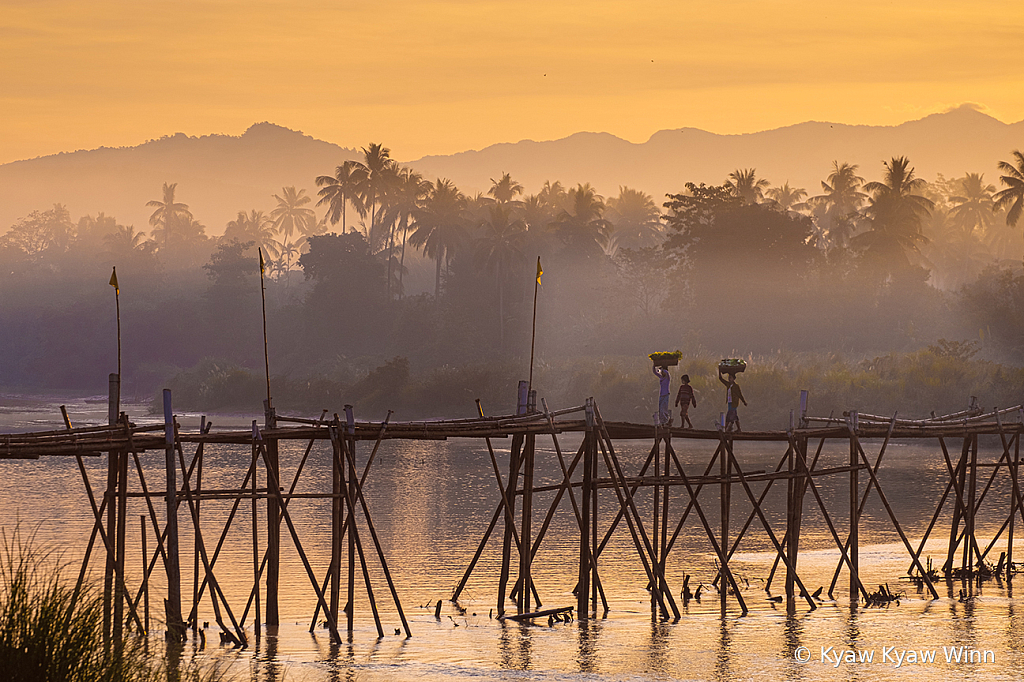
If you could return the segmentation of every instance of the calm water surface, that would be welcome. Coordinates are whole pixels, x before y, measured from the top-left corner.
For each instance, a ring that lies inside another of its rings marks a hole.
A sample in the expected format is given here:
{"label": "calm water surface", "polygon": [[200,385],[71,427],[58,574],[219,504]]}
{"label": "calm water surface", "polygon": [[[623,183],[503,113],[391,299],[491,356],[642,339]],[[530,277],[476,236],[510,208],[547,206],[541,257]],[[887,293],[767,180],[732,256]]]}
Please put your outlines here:
{"label": "calm water surface", "polygon": [[[456,608],[445,600],[440,621],[434,619],[433,604],[449,597],[461,578],[495,510],[498,493],[484,441],[454,440],[446,442],[384,442],[367,480],[366,498],[414,637],[394,635],[401,624],[378,563],[370,557],[372,582],[387,636],[378,640],[363,585],[357,574],[356,626],[349,642],[334,646],[320,625],[308,632],[317,599],[286,527],[282,525],[281,627],[255,641],[251,612],[245,623],[254,645],[241,651],[219,646],[213,627],[202,656],[217,659],[240,679],[265,680],[743,680],[1021,679],[1024,669],[1024,577],[1014,586],[989,581],[961,603],[959,583],[938,585],[941,598],[933,601],[904,579],[909,558],[876,494],[869,502],[861,522],[861,574],[869,588],[884,583],[907,597],[887,609],[850,608],[845,571],[831,600],[811,612],[801,600],[791,609],[770,602],[762,588],[775,556],[770,541],[756,519],[732,563],[751,613],[744,618],[732,598],[723,617],[714,593],[686,606],[678,623],[652,621],[646,576],[626,527],[619,527],[598,563],[610,607],[607,617],[562,624],[521,625],[492,619],[500,561],[500,523]],[[83,481],[73,458],[48,458],[32,461],[0,460],[0,528],[33,530],[39,543],[63,549],[68,559],[80,561],[92,527]],[[891,443],[880,472],[881,485],[913,544],[919,542],[946,484],[945,464],[936,443]],[[578,535],[571,507],[564,498],[534,563],[534,577],[545,607],[575,605]],[[215,572],[237,618],[242,612],[252,584],[252,504],[245,501],[232,524]],[[799,574],[808,589],[827,588],[840,555],[810,491],[805,499]],[[686,573],[693,585],[714,581],[715,559],[698,517],[691,515],[670,556],[667,577],[677,597]],[[303,546],[320,580],[330,561],[330,505],[327,501],[296,499],[288,506]],[[60,427],[59,405],[41,399],[0,398],[0,433]],[[251,456],[246,447],[207,447],[203,465],[203,488],[239,487]],[[1007,518],[1010,486],[1003,474],[986,497],[979,522],[985,545]],[[295,491],[320,492],[330,489],[330,452],[316,444]],[[736,451],[745,472],[774,469],[785,450],[778,444],[737,443]],[[142,569],[140,516],[147,514],[143,499],[129,500],[129,586],[138,587]],[[848,529],[847,478],[815,479],[841,535]],[[180,513],[184,610],[190,609],[193,586],[192,531],[185,506]],[[673,442],[689,474],[701,474],[714,451],[713,443],[679,440]],[[203,501],[201,530],[209,548],[221,534],[231,501]],[[539,438],[537,485],[561,481],[551,438]],[[68,403],[73,422],[82,426],[105,420],[105,399]],[[780,540],[785,529],[785,485],[776,485],[765,502],[772,528]],[[628,475],[637,472],[649,450],[650,442],[621,442],[618,452]],[[925,553],[941,564],[948,540],[950,516],[944,511]],[[151,452],[140,456],[150,489],[162,489],[163,453]],[[281,443],[282,476],[288,486],[306,443]],[[733,486],[731,514],[734,533],[752,509],[741,487]],[[835,442],[824,449],[820,466],[842,466],[848,457],[846,442]],[[718,493],[709,489],[700,495],[710,525],[718,529]],[[599,523],[603,531],[615,511],[613,491],[602,492]],[[152,628],[166,586],[157,570],[151,590]],[[87,472],[96,489],[105,478],[106,457],[88,460]],[[216,427],[246,428],[252,417],[212,416]],[[534,532],[538,529],[552,495],[535,496]],[[677,520],[686,502],[685,488],[674,489],[670,512]],[[565,434],[558,443],[569,458],[576,452],[580,438]],[[494,441],[501,467],[507,467],[509,440]],[[200,621],[215,622],[208,597],[200,606]],[[138,424],[147,421],[143,406],[125,406]],[[198,415],[179,415],[185,430],[198,428]],[[642,513],[651,514],[650,492],[637,494]],[[1000,454],[988,443],[981,460],[994,461]],[[864,445],[873,462],[881,443]],[[364,527],[360,534],[369,555],[373,546]],[[371,446],[359,445],[361,467]],[[1001,541],[990,556],[994,563],[1006,543]],[[974,649],[984,662],[965,662]],[[951,457],[959,455],[959,443],[950,441]],[[781,571],[771,593],[783,590]],[[99,579],[102,565],[94,560],[93,577]],[[133,470],[130,489],[140,489]],[[262,509],[256,527],[266,528]],[[856,662],[843,660],[849,649]]]}

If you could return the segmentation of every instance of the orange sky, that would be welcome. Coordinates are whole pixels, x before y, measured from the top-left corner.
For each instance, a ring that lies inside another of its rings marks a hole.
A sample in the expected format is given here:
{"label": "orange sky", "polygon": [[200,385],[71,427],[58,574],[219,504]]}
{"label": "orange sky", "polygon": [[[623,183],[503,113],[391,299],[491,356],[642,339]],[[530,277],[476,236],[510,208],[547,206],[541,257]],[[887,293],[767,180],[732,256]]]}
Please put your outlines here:
{"label": "orange sky", "polygon": [[1024,3],[1017,0],[898,0],[847,3],[747,0],[649,2],[430,0],[279,2],[261,0],[198,2],[0,0],[0,163],[81,148],[133,145],[174,132],[239,134],[251,124],[265,119],[350,148],[382,141],[399,161],[478,148],[495,143],[559,138],[581,130],[605,131],[639,143],[664,128],[695,127],[720,133],[750,132],[812,120],[888,126],[971,101],[1006,123],[1024,119]]}

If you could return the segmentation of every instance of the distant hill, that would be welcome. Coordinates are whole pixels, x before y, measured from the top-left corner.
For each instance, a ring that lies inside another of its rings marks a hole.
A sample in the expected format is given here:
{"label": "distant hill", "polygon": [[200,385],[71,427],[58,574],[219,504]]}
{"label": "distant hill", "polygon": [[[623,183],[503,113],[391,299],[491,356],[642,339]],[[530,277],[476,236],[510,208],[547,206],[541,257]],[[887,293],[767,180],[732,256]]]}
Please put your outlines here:
{"label": "distant hill", "polygon": [[666,193],[682,192],[685,182],[721,184],[732,170],[755,167],[758,176],[777,186],[785,183],[806,189],[811,197],[821,192],[820,182],[831,172],[833,160],[859,164],[859,174],[869,180],[881,179],[883,161],[899,155],[908,156],[919,177],[933,181],[938,173],[950,178],[978,171],[998,187],[997,161],[1010,159],[1012,149],[1024,149],[1024,121],[1008,125],[967,105],[893,127],[863,126],[808,122],[768,131],[736,135],[719,135],[692,128],[659,131],[645,143],[635,144],[606,133],[579,133],[557,141],[501,144],[448,156],[429,156],[410,163],[426,175],[451,178],[465,192],[485,191],[502,172],[508,172],[532,194],[547,180],[560,180],[566,187],[587,181],[605,196],[615,196],[623,185],[647,191],[661,204]]}
{"label": "distant hill", "polygon": [[271,195],[281,193],[282,187],[294,185],[316,198],[315,176],[333,173],[336,166],[359,153],[267,122],[253,125],[240,136],[218,135],[191,137],[180,133],[132,147],[83,150],[0,165],[0,232],[5,231],[20,218],[37,209],[46,209],[56,202],[67,205],[73,218],[101,212],[149,233],[148,219],[153,209],[145,207],[147,201],[162,198],[162,183],[177,183],[176,199],[185,203],[210,234],[222,234],[226,224],[241,210],[261,209],[269,212],[276,204]]}
{"label": "distant hill", "polygon": [[[466,193],[485,192],[494,178],[507,171],[532,194],[547,180],[560,180],[566,187],[588,181],[606,196],[616,195],[621,185],[649,191],[660,204],[667,192],[680,192],[687,181],[719,184],[737,168],[751,168],[774,185],[786,182],[816,195],[834,160],[858,164],[865,179],[880,179],[883,161],[902,154],[909,157],[919,176],[931,181],[939,174],[955,178],[967,172],[982,172],[988,181],[999,186],[996,162],[1009,159],[1012,149],[1024,149],[1024,121],[1007,125],[967,105],[896,126],[861,126],[808,122],[773,130],[739,135],[719,135],[691,128],[659,131],[638,145],[606,133],[578,133],[557,141],[505,143],[446,156],[430,156],[406,162],[429,178],[448,177]],[[46,209],[56,202],[67,204],[73,217],[101,212],[148,231],[147,201],[160,198],[163,182],[178,182],[176,198],[186,203],[211,234],[219,234],[239,210],[274,208],[271,195],[292,184],[315,196],[314,176],[330,173],[344,160],[359,157],[357,150],[342,147],[269,123],[258,123],[239,136],[217,135],[190,137],[181,133],[128,148],[77,151],[0,165],[0,232],[35,209]]]}

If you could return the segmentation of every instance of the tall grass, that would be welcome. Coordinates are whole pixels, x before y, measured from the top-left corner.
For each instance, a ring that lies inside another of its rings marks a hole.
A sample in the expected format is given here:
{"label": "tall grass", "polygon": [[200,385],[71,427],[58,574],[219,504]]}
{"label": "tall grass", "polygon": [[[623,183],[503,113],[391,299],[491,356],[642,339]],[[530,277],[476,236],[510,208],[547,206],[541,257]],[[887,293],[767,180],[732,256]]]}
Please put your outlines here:
{"label": "tall grass", "polygon": [[[772,429],[788,427],[790,410],[798,407],[801,389],[810,391],[809,413],[818,417],[850,410],[888,415],[896,411],[908,418],[955,412],[967,407],[970,396],[977,396],[983,407],[1008,407],[1021,403],[1020,387],[1024,385],[1024,368],[980,359],[977,343],[940,341],[914,352],[865,357],[825,351],[797,353],[786,351],[745,357],[748,369],[737,377],[749,406],[739,408],[744,429]],[[400,357],[357,375],[324,375],[301,380],[275,377],[274,384],[279,407],[318,414],[320,408],[352,403],[362,418],[373,418],[388,409],[395,409],[397,419],[475,415],[474,399],[481,398],[489,414],[510,413],[515,407],[516,383],[527,375],[527,363],[510,361],[419,369]],[[605,419],[650,423],[657,409],[658,383],[646,354],[582,356],[537,359],[533,385],[553,409],[581,404],[588,397],[595,397]],[[676,390],[681,373],[689,374],[699,404],[689,414],[697,428],[711,428],[725,409],[725,391],[717,377],[718,356],[701,347],[685,352],[678,367],[672,369],[672,391]],[[222,375],[204,366],[176,376],[176,399],[187,409],[210,410],[225,405],[247,410],[259,405],[259,390],[255,387],[246,401],[216,380]],[[256,372],[249,372],[249,382],[256,387],[262,385]],[[248,370],[234,368],[223,376],[245,374]]]}
{"label": "tall grass", "polygon": [[0,678],[9,682],[145,682],[160,679],[218,679],[219,673],[215,670],[202,671],[189,663],[168,675],[164,661],[152,659],[144,638],[128,634],[121,640],[105,645],[103,638],[103,599],[91,585],[85,583],[76,597],[75,582],[65,577],[70,567],[57,552],[40,549],[16,527],[13,531],[0,530]]}

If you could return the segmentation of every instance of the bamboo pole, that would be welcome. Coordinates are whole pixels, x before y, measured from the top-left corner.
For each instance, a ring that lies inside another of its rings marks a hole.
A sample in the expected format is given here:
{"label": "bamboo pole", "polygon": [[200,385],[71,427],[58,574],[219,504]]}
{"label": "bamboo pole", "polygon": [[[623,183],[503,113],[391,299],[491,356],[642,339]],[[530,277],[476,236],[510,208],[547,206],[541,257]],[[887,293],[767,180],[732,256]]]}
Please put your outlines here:
{"label": "bamboo pole", "polygon": [[166,567],[168,596],[165,602],[165,617],[171,641],[179,644],[184,636],[181,607],[181,595],[178,532],[177,519],[175,442],[176,432],[173,416],[170,389],[164,389],[163,394],[164,422],[165,426],[166,520],[167,536],[165,546],[167,557]]}

